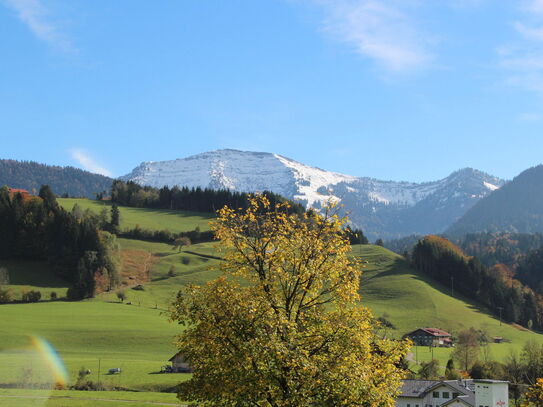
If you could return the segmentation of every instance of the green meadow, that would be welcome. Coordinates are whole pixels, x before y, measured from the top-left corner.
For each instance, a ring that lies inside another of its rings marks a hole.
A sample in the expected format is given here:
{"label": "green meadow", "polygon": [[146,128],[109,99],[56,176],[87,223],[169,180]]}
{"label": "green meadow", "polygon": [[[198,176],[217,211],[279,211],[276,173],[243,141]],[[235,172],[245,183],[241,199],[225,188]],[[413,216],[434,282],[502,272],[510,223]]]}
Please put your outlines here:
{"label": "green meadow", "polygon": [[[55,291],[62,296],[68,284],[55,276],[45,263],[12,261],[0,263],[9,268],[14,293],[30,289],[39,289],[44,295],[41,302],[33,304],[12,304],[0,306],[2,322],[0,326],[0,383],[20,383],[30,367],[33,379],[36,383],[51,375],[50,369],[32,344],[32,338],[36,336],[46,338],[58,352],[67,367],[70,384],[75,381],[78,371],[82,366],[91,370],[90,379],[108,386],[139,391],[172,391],[175,385],[188,378],[188,374],[160,374],[160,369],[175,352],[174,338],[183,328],[168,322],[167,308],[180,288],[188,284],[201,284],[218,276],[216,269],[221,260],[217,259],[216,243],[202,243],[175,250],[168,244],[126,239],[118,239],[126,259],[141,252],[151,257],[149,281],[143,284],[143,290],[136,290],[128,283],[123,289],[126,295],[124,303],[118,300],[115,292],[99,294],[95,299],[78,302],[49,301],[49,292]],[[500,322],[477,304],[460,296],[451,296],[450,288],[436,283],[410,267],[401,257],[379,246],[367,245],[355,245],[351,254],[363,260],[363,275],[361,283],[362,304],[371,308],[376,316],[384,316],[394,324],[395,328],[381,331],[388,336],[400,338],[406,333],[419,327],[438,327],[455,334],[464,329],[472,327],[486,331],[489,336],[502,336],[506,343],[488,345],[485,355],[501,361],[512,351],[517,351],[530,339],[543,340],[541,335]],[[200,224],[203,231],[209,217],[121,207],[121,215],[125,226],[138,224],[142,227],[160,229],[167,225],[178,230],[189,230]],[[450,349],[413,348],[409,358],[413,363],[436,358],[444,366],[450,354]],[[105,204],[86,200],[63,200],[61,205],[70,206],[77,202],[83,209],[99,210]],[[78,401],[67,400],[60,404],[54,404],[58,398],[39,405],[111,405],[107,404],[70,404]],[[122,374],[107,375],[108,368],[122,368]],[[0,393],[0,403],[5,402]],[[9,400],[21,400],[12,396]]]}
{"label": "green meadow", "polygon": [[[123,207],[119,207],[120,213],[121,228],[122,230],[135,228],[137,224],[141,229],[156,230],[168,230],[176,233],[190,231],[199,226],[202,231],[209,230],[209,220],[213,218],[213,215],[199,212],[139,208]],[[108,210],[108,215],[111,207],[110,203],[106,201],[100,201],[85,199],[63,198],[59,198],[58,201],[61,206],[67,210],[71,210],[76,203],[83,210],[88,209],[96,213],[100,213],[104,209]]]}
{"label": "green meadow", "polygon": [[134,407],[163,406],[184,406],[177,399],[175,394],[168,393],[148,392],[104,391],[99,392],[77,391],[58,391],[19,389],[0,389],[0,406],[19,407],[106,407],[112,407],[122,405]]}

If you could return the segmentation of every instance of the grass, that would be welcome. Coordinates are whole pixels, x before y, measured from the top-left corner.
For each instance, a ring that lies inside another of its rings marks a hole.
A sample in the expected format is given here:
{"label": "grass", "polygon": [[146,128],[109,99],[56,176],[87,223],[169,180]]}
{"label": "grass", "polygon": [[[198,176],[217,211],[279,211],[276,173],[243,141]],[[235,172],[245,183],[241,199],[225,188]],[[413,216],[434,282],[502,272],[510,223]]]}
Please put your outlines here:
{"label": "grass", "polygon": [[[91,379],[108,385],[147,391],[168,389],[191,376],[184,374],[157,374],[159,370],[175,352],[173,341],[175,335],[181,331],[181,327],[167,322],[166,308],[181,287],[188,284],[201,284],[216,277],[219,272],[209,270],[209,266],[217,266],[221,261],[208,256],[217,256],[213,243],[196,244],[177,252],[170,245],[126,239],[119,239],[122,250],[150,253],[154,259],[150,266],[150,281],[145,284],[143,292],[127,288],[125,303],[119,303],[114,293],[105,293],[92,300],[80,302],[42,302],[35,304],[1,305],[2,319],[0,326],[0,383],[15,383],[21,380],[24,368],[32,367],[33,376],[43,378],[50,374],[40,355],[31,345],[30,336],[38,335],[48,340],[58,351],[69,371],[70,381],[74,381],[78,370],[83,366],[92,370]],[[366,261],[361,285],[362,303],[371,308],[376,316],[385,315],[397,327],[386,334],[398,338],[417,327],[430,326],[442,328],[455,334],[469,327],[485,330],[489,336],[502,336],[510,343],[488,345],[488,350],[493,359],[502,360],[512,350],[519,350],[528,339],[542,340],[541,335],[503,324],[471,301],[461,297],[451,297],[448,288],[434,282],[409,267],[401,257],[379,246],[366,245],[353,247],[353,254]],[[45,291],[50,285],[57,289],[62,288],[62,281],[55,278],[43,263],[13,262],[6,265],[18,275],[13,280],[17,287],[30,283]],[[411,359],[420,361],[432,359],[430,348],[420,347],[412,350]],[[444,365],[449,357],[450,349],[433,349],[433,355]],[[106,375],[106,368],[122,367],[122,375]],[[174,276],[167,274],[173,265]],[[69,404],[58,405],[103,405],[99,404]],[[102,370],[98,376],[98,363]]]}
{"label": "grass", "polygon": [[[376,316],[387,314],[389,320],[396,326],[388,334],[397,337],[417,328],[430,326],[443,329],[453,334],[471,327],[483,330],[490,336],[500,336],[509,342],[500,344],[490,344],[488,349],[491,359],[502,360],[512,351],[519,351],[527,340],[541,341],[543,336],[533,332],[519,329],[509,324],[500,324],[499,320],[473,302],[461,296],[450,297],[450,288],[431,280],[421,273],[410,268],[402,257],[379,246],[363,245],[353,247],[353,254],[361,257],[366,263],[361,285],[362,303],[371,308]],[[413,350],[413,357],[422,360],[430,360],[432,356],[431,350],[425,346]],[[445,365],[452,349],[441,348],[433,350],[434,357]]]}
{"label": "grass", "polygon": [[[133,389],[162,390],[173,386],[189,376],[185,374],[157,374],[160,369],[176,351],[173,344],[174,336],[182,330],[176,325],[168,323],[165,315],[159,310],[118,303],[110,303],[102,301],[83,301],[81,302],[55,302],[31,304],[16,304],[2,305],[2,323],[0,329],[0,383],[17,383],[22,381],[23,369],[32,369],[32,382],[46,382],[51,379],[52,371],[50,365],[44,362],[43,354],[32,343],[32,336],[39,336],[47,339],[59,353],[69,372],[70,382],[74,382],[79,369],[83,366],[91,370],[91,379],[109,386],[119,386]],[[121,375],[107,375],[107,369],[118,367],[122,369]],[[99,375],[98,369],[99,363],[101,370]]]}
{"label": "grass", "polygon": [[[209,230],[209,220],[213,218],[212,214],[198,212],[140,208],[124,207],[119,207],[120,212],[121,230],[131,229],[139,225],[142,229],[155,230],[168,230],[176,233],[190,231],[198,227],[203,231]],[[76,203],[83,210],[89,209],[96,213],[100,213],[105,208],[108,212],[109,217],[110,206],[110,202],[85,199],[65,198],[59,198],[58,201],[61,206],[67,210],[71,210]]]}
{"label": "grass", "polygon": [[49,299],[51,292],[56,292],[59,297],[64,297],[69,286],[68,282],[60,278],[52,271],[47,263],[42,261],[12,260],[0,260],[0,267],[5,267],[8,271],[10,279],[10,283],[9,287],[16,299],[19,299],[23,291],[38,290],[42,293],[42,300]]}
{"label": "grass", "polygon": [[102,407],[110,407],[122,405],[137,407],[146,407],[156,405],[181,405],[174,394],[151,392],[102,391],[98,392],[78,391],[59,391],[16,389],[0,389],[0,406],[21,407],[89,407],[93,406]]}

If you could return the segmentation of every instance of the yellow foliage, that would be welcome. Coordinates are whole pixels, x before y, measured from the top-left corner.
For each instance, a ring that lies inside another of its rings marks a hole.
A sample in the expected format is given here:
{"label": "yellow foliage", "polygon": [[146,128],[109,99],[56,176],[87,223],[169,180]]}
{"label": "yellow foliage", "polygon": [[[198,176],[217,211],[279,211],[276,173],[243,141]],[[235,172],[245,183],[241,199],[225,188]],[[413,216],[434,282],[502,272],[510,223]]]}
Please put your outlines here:
{"label": "yellow foliage", "polygon": [[543,407],[543,378],[538,378],[535,384],[529,387],[527,393],[526,391],[525,398],[526,402],[524,404],[525,407],[532,405],[536,407]]}
{"label": "yellow foliage", "polygon": [[276,407],[329,406],[393,406],[403,373],[397,366],[407,350],[408,343],[379,338],[375,334],[376,322],[368,309],[359,304],[360,265],[348,256],[350,249],[348,240],[342,230],[346,220],[338,217],[331,207],[323,216],[313,213],[298,215],[289,214],[287,203],[272,208],[265,196],[255,195],[246,211],[238,212],[224,207],[213,226],[225,261],[220,266],[223,276],[203,286],[192,286],[178,296],[171,309],[171,319],[185,325],[186,329],[177,339],[178,348],[190,362],[194,371],[192,379],[180,385],[179,398],[214,406],[272,406]]}

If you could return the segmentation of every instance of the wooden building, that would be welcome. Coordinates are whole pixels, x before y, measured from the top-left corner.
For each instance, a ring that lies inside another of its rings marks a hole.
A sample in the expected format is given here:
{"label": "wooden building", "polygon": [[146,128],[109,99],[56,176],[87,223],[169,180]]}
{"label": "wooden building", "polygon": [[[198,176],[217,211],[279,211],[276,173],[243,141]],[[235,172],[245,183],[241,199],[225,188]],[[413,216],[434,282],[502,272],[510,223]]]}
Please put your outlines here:
{"label": "wooden building", "polygon": [[446,331],[436,328],[420,328],[405,335],[404,334],[404,338],[408,338],[417,346],[451,347],[452,345],[452,335]]}
{"label": "wooden building", "polygon": [[188,373],[192,372],[192,368],[191,368],[189,363],[182,353],[178,352],[168,360],[172,363],[172,371],[178,373]]}

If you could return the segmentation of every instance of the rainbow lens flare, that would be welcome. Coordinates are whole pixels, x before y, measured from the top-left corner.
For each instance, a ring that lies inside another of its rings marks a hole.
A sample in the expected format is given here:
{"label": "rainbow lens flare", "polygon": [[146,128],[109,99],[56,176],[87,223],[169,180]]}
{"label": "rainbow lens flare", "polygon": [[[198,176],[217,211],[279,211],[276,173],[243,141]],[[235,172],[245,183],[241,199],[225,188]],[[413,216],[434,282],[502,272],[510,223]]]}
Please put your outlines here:
{"label": "rainbow lens flare", "polygon": [[68,378],[68,373],[64,364],[61,358],[53,346],[46,340],[38,336],[32,336],[31,338],[33,346],[38,353],[40,357],[50,370],[56,384],[66,385]]}

